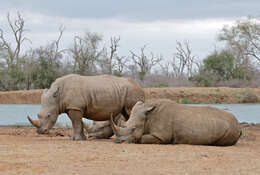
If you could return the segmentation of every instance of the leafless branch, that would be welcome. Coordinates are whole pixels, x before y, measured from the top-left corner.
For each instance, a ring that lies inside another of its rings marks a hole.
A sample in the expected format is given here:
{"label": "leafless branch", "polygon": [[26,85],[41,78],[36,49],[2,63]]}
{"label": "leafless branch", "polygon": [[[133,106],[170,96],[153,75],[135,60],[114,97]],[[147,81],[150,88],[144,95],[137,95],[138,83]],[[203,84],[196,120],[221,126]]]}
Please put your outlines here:
{"label": "leafless branch", "polygon": [[140,49],[141,51],[140,55],[135,54],[133,51],[130,51],[131,55],[131,57],[134,63],[139,67],[140,71],[140,79],[143,80],[144,76],[151,71],[152,67],[154,67],[156,64],[161,62],[163,58],[162,55],[156,56],[151,51],[150,56],[149,58],[145,53],[146,44]]}
{"label": "leafless branch", "polygon": [[196,57],[192,55],[189,43],[188,41],[184,41],[183,45],[181,42],[177,41],[176,52],[173,57],[171,64],[173,71],[174,76],[177,77],[189,77],[193,74],[194,68],[194,64],[198,69],[198,64],[196,61]]}

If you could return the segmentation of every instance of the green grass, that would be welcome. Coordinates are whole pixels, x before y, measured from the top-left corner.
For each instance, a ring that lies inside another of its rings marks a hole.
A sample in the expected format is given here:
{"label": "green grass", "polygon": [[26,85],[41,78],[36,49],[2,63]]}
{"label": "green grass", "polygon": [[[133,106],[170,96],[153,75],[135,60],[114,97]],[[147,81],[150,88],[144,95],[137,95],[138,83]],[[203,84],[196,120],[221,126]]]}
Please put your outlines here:
{"label": "green grass", "polygon": [[180,102],[182,104],[190,104],[190,100],[187,98],[182,98]]}

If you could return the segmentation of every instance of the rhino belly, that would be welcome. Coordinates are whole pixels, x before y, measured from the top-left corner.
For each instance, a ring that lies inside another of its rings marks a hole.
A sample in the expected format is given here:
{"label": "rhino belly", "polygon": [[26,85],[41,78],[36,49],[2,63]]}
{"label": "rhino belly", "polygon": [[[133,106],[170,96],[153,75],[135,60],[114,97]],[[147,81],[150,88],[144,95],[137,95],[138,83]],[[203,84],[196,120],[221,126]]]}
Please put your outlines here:
{"label": "rhino belly", "polygon": [[113,116],[115,116],[119,114],[122,110],[120,107],[112,107],[106,106],[108,107],[99,108],[101,107],[95,108],[88,108],[85,117],[86,115],[86,118],[96,121],[100,121],[109,120],[111,114],[112,112]]}

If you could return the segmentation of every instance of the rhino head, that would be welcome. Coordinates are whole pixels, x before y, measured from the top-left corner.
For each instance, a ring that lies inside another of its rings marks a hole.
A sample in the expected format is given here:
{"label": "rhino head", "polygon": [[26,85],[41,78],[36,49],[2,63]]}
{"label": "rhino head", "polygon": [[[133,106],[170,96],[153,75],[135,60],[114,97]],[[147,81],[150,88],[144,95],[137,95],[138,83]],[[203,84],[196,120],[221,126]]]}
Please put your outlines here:
{"label": "rhino head", "polygon": [[28,115],[27,117],[31,124],[37,128],[37,133],[42,134],[47,134],[49,131],[55,124],[59,114],[59,88],[57,87],[52,87],[49,89],[45,89],[41,97],[41,107],[40,111],[37,116],[39,118],[36,120],[32,120]]}
{"label": "rhino head", "polygon": [[114,121],[112,114],[110,118],[111,126],[116,137],[114,141],[117,143],[127,142],[128,143],[135,143],[139,142],[140,139],[144,133],[145,129],[145,125],[148,113],[154,110],[156,108],[153,106],[146,107],[142,101],[138,101],[134,106],[131,112],[131,114],[129,120],[125,123],[125,127],[117,126]]}

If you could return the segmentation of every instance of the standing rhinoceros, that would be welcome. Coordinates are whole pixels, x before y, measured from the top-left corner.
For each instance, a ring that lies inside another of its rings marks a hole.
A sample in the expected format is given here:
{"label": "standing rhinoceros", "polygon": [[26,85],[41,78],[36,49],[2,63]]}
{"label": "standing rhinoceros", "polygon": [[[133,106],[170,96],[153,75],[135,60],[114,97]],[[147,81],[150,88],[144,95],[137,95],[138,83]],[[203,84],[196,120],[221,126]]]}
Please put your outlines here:
{"label": "standing rhinoceros", "polygon": [[115,142],[149,143],[166,144],[170,143],[175,144],[185,144],[206,145],[227,146],[236,144],[242,132],[237,119],[230,113],[216,108],[205,106],[186,106],[181,104],[177,104],[169,100],[163,99],[159,99],[157,100],[151,100],[144,102],[137,102],[133,108],[129,120],[125,123],[126,127],[122,128],[115,125],[112,116],[111,119],[112,127],[116,135]]}
{"label": "standing rhinoceros", "polygon": [[108,75],[94,76],[82,76],[74,74],[70,74],[60,78],[53,82],[50,88],[43,91],[41,98],[41,109],[38,115],[38,120],[32,120],[29,116],[28,119],[37,128],[37,132],[41,134],[47,133],[53,127],[56,122],[58,115],[62,113],[67,113],[72,122],[73,130],[73,140],[84,140],[86,138],[83,132],[83,126],[82,117],[99,121],[109,120],[110,113],[117,115],[121,113],[127,118],[134,104],[139,100],[144,101],[144,93],[141,87],[135,82],[129,78],[121,78]]}

